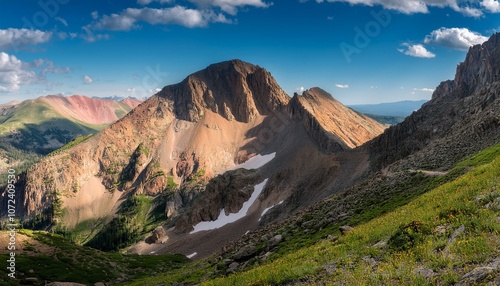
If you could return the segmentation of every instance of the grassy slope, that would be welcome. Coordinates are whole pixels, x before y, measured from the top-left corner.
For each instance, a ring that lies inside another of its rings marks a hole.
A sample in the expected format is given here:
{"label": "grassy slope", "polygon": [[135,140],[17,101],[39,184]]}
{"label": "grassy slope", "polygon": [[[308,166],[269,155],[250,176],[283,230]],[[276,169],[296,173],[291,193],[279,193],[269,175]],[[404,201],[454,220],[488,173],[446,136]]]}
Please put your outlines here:
{"label": "grassy slope", "polygon": [[[352,225],[359,223],[354,230],[341,237],[336,241],[322,240],[312,245],[301,241],[311,241],[307,234],[290,238],[280,246],[281,255],[247,271],[205,282],[206,285],[259,285],[280,284],[292,281],[302,281],[306,284],[325,283],[348,285],[420,285],[441,283],[446,284],[457,282],[460,277],[478,265],[485,265],[492,259],[499,256],[500,246],[499,204],[491,203],[500,200],[500,143],[458,164],[455,169],[456,174],[445,179],[439,177],[423,185],[432,186],[431,190],[413,200],[401,196],[385,204],[380,202],[351,219]],[[157,276],[138,280],[129,285],[153,285],[164,282],[168,285],[175,282],[199,283],[209,277],[221,274],[213,274],[217,267],[205,260],[186,265],[183,269],[171,271]],[[419,268],[433,271],[434,274],[426,279],[417,273]],[[449,239],[462,224],[465,228],[465,234],[460,234],[450,243]],[[337,234],[336,226],[327,228],[316,236],[324,236],[326,232]],[[380,248],[372,246],[381,241],[389,242],[387,247]],[[470,170],[464,175],[458,176],[465,169]],[[413,231],[409,226],[418,225]]]}
{"label": "grassy slope", "polygon": [[44,123],[56,120],[66,119],[69,131],[76,132],[80,132],[83,134],[87,134],[103,128],[105,126],[98,125],[86,124],[73,118],[66,118],[60,114],[47,104],[34,100],[36,101],[26,101],[19,104],[13,113],[5,116],[0,116],[0,135],[3,136],[11,129],[24,129],[29,125],[34,125],[32,126],[40,125]]}
{"label": "grassy slope", "polygon": [[[0,157],[8,158],[7,162],[0,161],[0,170],[8,168],[14,167],[18,173],[24,171],[32,164],[40,159],[40,157],[55,149],[55,146],[51,148],[33,148],[36,141],[38,146],[42,146],[48,143],[46,139],[48,137],[56,138],[61,143],[69,142],[77,136],[84,136],[95,133],[107,127],[109,124],[89,124],[74,118],[66,117],[57,112],[53,107],[37,99],[29,101],[25,101],[16,106],[13,112],[4,115],[0,115]],[[126,105],[121,102],[115,112],[119,118],[125,116],[131,109]],[[12,140],[11,130],[19,132],[23,136],[17,136],[18,140]],[[4,183],[4,179],[0,179],[0,183]]]}
{"label": "grassy slope", "polygon": [[[499,212],[498,207],[488,208],[484,206],[500,197],[500,144],[460,164],[474,167],[470,172],[423,195],[408,204],[358,227],[335,242],[324,241],[281,258],[271,264],[259,267],[246,272],[209,282],[205,285],[248,285],[281,283],[306,277],[309,282],[327,282],[351,285],[385,284],[390,285],[417,285],[441,283],[445,284],[458,282],[461,276],[470,271],[478,265],[486,264],[500,255],[500,225],[497,219]],[[400,234],[400,229],[412,222],[418,222],[425,227],[415,233],[418,239],[411,245],[400,248],[397,243],[390,243],[386,249],[373,247],[377,242],[396,238],[395,234]],[[433,270],[435,276],[426,280],[415,271],[422,267]],[[465,234],[460,235],[450,244],[449,238],[461,225],[465,225]],[[444,229],[444,233],[440,233],[439,229]],[[323,270],[330,267],[330,271]],[[494,157],[493,161],[486,163]]]}
{"label": "grassy slope", "polygon": [[[46,245],[50,246],[55,249],[53,253],[42,253],[33,248],[34,254],[28,255],[17,253],[16,258],[16,272],[18,278],[35,277],[42,281],[61,281],[76,282],[91,285],[97,282],[105,282],[120,279],[128,279],[149,276],[161,271],[181,267],[187,260],[183,255],[164,255],[152,256],[122,255],[118,253],[107,253],[86,247],[76,246],[60,235],[43,232],[24,230],[18,232],[32,237]],[[14,280],[1,278],[0,285],[21,285],[22,280]],[[7,269],[3,266],[0,270],[1,277],[7,278]],[[0,255],[0,261],[6,261],[8,255]]]}
{"label": "grassy slope", "polygon": [[[48,143],[46,136],[56,138],[60,142],[69,142],[77,135],[83,135],[92,134],[104,128],[104,125],[96,125],[86,124],[75,119],[63,117],[48,105],[35,100],[35,101],[27,101],[20,103],[12,113],[5,115],[0,115],[0,157],[8,158],[7,164],[0,162],[0,170],[9,167],[15,167],[18,173],[24,170],[30,165],[48,152],[53,151],[49,148],[40,148]],[[16,136],[17,140],[12,140],[11,130],[19,132]],[[34,148],[33,142],[37,142],[38,147]]]}

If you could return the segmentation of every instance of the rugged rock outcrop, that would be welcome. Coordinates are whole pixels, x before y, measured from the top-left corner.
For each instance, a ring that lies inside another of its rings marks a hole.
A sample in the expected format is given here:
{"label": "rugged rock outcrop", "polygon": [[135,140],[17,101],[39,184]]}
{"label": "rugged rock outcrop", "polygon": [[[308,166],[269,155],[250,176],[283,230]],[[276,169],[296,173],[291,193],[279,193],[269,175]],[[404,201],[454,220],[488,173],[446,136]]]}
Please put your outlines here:
{"label": "rugged rock outcrop", "polygon": [[464,62],[458,65],[455,79],[442,82],[436,89],[430,101],[400,124],[389,128],[385,133],[368,144],[371,153],[373,166],[376,168],[387,165],[411,155],[404,163],[406,167],[446,168],[458,160],[500,141],[500,79],[500,34],[496,33],[485,43],[471,47]]}
{"label": "rugged rock outcrop", "polygon": [[291,98],[281,89],[269,72],[262,68],[237,60],[211,65],[205,69],[189,76],[179,84],[165,87],[158,95],[173,101],[174,111],[176,118],[198,123],[205,114],[205,110],[209,110],[224,117],[228,120],[233,120],[248,123],[258,115],[265,115],[284,107]]}
{"label": "rugged rock outcrop", "polygon": [[385,128],[380,124],[368,117],[352,110],[341,104],[325,91],[317,87],[304,91],[302,95],[295,94],[290,103],[290,111],[292,118],[302,120],[308,133],[319,145],[324,150],[336,152],[335,151],[347,150],[359,146],[382,133]]}
{"label": "rugged rock outcrop", "polygon": [[188,211],[180,216],[180,218],[173,223],[177,232],[182,233],[192,230],[192,226],[202,221],[213,221],[218,219],[222,209],[227,216],[231,213],[237,213],[245,202],[249,199],[260,176],[256,171],[241,169],[233,171],[229,171],[214,178],[206,185],[204,193],[202,197],[194,201],[192,205]]}

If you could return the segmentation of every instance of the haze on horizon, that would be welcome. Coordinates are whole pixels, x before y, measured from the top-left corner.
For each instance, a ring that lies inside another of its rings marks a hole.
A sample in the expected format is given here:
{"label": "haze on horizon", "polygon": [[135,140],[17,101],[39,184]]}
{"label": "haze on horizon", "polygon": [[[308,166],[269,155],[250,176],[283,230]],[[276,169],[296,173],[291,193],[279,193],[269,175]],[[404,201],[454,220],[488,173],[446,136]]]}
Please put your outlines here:
{"label": "haze on horizon", "polygon": [[469,47],[483,42],[493,33],[500,30],[500,4],[498,0],[477,0],[466,3],[456,0],[394,1],[382,0],[365,1],[343,0],[314,1],[300,0],[291,1],[245,0],[240,1],[198,0],[146,0],[108,1],[48,0],[36,1],[0,1],[0,104],[15,100],[19,101],[50,94],[80,94],[92,97],[130,96],[140,98],[150,96],[164,86],[178,82],[188,75],[213,63],[236,58],[261,66],[269,70],[289,95],[316,86],[323,88],[344,104],[359,104],[428,99],[439,82],[453,78],[455,67],[464,57]]}

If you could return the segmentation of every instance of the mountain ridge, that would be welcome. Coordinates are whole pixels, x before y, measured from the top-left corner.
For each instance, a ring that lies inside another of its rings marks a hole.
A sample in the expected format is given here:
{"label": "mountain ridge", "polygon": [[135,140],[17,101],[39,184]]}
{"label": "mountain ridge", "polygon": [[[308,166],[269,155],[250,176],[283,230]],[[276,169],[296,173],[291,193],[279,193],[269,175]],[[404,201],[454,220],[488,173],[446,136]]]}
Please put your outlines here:
{"label": "mountain ridge", "polygon": [[[275,154],[273,159],[262,167],[254,177],[255,183],[268,179],[259,199],[252,207],[248,216],[252,228],[258,227],[258,215],[266,208],[290,197],[313,202],[323,197],[323,188],[307,193],[297,190],[299,186],[328,185],[327,181],[321,182],[322,177],[339,171],[338,167],[329,166],[332,162],[341,165],[344,159],[339,152],[344,152],[380,134],[384,127],[372,120],[346,108],[324,91],[313,89],[293,108],[304,112],[291,113],[291,98],[282,90],[269,72],[255,65],[233,60],[212,65],[187,77],[181,83],[167,86],[104,130],[76,146],[52,155],[29,169],[19,186],[25,192],[19,196],[24,205],[19,210],[19,216],[27,221],[39,221],[48,226],[72,229],[87,221],[98,221],[103,229],[93,229],[91,233],[111,233],[106,225],[118,217],[123,203],[138,195],[154,196],[164,209],[166,225],[178,228],[174,231],[181,234],[178,241],[186,239],[194,224],[214,217],[218,210],[212,210],[210,216],[196,210],[195,202],[204,199],[206,185],[218,174],[257,155]],[[234,213],[248,196],[234,196],[216,187],[214,206],[222,205]],[[346,136],[329,135],[333,127],[328,118],[337,118],[336,124],[353,125],[360,131]],[[239,174],[229,184],[239,186],[245,176]],[[346,183],[360,173],[354,172],[336,183]],[[287,205],[289,211],[304,207],[296,201]],[[314,158],[319,165],[301,160],[303,156]],[[345,164],[365,164],[360,160],[351,160]],[[309,103],[313,103],[315,111],[303,108]],[[309,121],[318,114],[324,114],[315,121]],[[95,236],[100,240],[107,240],[102,236]],[[243,234],[239,228],[234,234]],[[339,179],[332,175],[332,182]]]}
{"label": "mountain ridge", "polygon": [[76,95],[70,96],[50,95],[20,102],[0,105],[0,163],[0,169],[19,166],[22,170],[31,162],[40,156],[45,155],[71,141],[77,137],[98,132],[106,126],[122,117],[141,102],[139,101],[116,102],[97,99],[92,99],[86,96]]}

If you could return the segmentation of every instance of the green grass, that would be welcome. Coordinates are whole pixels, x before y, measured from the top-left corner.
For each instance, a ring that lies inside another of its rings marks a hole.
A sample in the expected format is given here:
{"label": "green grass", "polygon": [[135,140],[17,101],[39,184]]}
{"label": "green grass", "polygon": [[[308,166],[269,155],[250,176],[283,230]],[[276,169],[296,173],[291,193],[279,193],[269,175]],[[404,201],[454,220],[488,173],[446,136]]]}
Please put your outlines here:
{"label": "green grass", "polygon": [[90,138],[94,134],[86,134],[88,135],[79,136],[74,139],[70,142],[63,146],[55,150],[49,154],[47,155],[53,155],[58,154],[75,146],[79,145],[79,144],[84,142]]}
{"label": "green grass", "polygon": [[[132,195],[123,205],[117,216],[106,225],[94,236],[90,237],[86,245],[95,248],[106,251],[117,251],[134,243],[141,239],[144,234],[153,230],[162,220],[164,216],[158,215],[159,209],[158,207],[155,208],[154,199],[145,195]],[[75,231],[71,231],[69,235],[71,237],[85,235],[81,232],[76,232],[76,228]]]}
{"label": "green grass", "polygon": [[[308,276],[314,282],[341,283],[347,285],[416,285],[424,283],[423,278],[414,273],[418,267],[425,267],[433,270],[438,275],[427,282],[433,284],[440,282],[444,284],[455,282],[460,276],[473,269],[476,264],[483,264],[500,255],[500,226],[497,221],[498,211],[486,209],[483,205],[475,203],[477,196],[489,194],[493,190],[500,190],[500,157],[498,152],[500,145],[498,145],[466,161],[478,166],[466,174],[450,182],[444,184],[422,195],[406,205],[357,227],[352,231],[335,242],[324,241],[287,255],[267,265],[257,267],[249,271],[203,283],[203,285],[263,285],[284,283]],[[442,249],[447,240],[431,231],[444,224],[449,229],[443,237],[447,237],[461,225],[465,226],[466,235],[458,236],[452,244],[448,246],[446,254]],[[371,246],[381,240],[389,240],[389,248],[385,250],[376,249]],[[374,268],[363,261],[362,257],[371,257],[378,261]],[[336,272],[326,273],[321,269],[328,264],[336,265]]]}
{"label": "green grass", "polygon": [[[374,285],[446,285],[458,282],[460,277],[477,266],[485,264],[500,255],[500,226],[496,217],[500,215],[499,209],[485,207],[500,197],[500,143],[460,163],[445,176],[431,177],[415,173],[405,185],[393,186],[397,189],[407,188],[405,192],[395,192],[391,198],[372,202],[371,206],[357,211],[346,223],[356,226],[354,230],[334,241],[322,239],[329,234],[339,235],[337,224],[327,226],[317,232],[305,234],[300,231],[290,235],[291,226],[279,229],[290,234],[280,246],[278,251],[267,260],[250,267],[246,271],[227,276],[215,265],[205,260],[187,264],[182,268],[131,282],[125,285],[154,285],[161,283],[168,285],[178,282],[206,285],[279,285],[295,281],[302,281],[307,284]],[[434,271],[435,275],[427,280],[415,271],[421,267]],[[464,234],[459,234],[451,243],[447,240],[462,224],[465,229]],[[387,248],[372,247],[379,241],[387,241]],[[368,263],[369,259],[373,259],[375,264]],[[314,215],[305,218],[310,220]],[[437,232],[443,228],[443,233]]]}
{"label": "green grass", "polygon": [[[32,248],[35,252],[29,255],[25,254],[18,254],[16,257],[16,272],[18,277],[37,277],[41,281],[64,281],[81,283],[91,285],[97,282],[109,282],[123,276],[127,279],[139,278],[153,275],[158,272],[180,267],[188,261],[183,255],[160,255],[152,256],[124,255],[117,253],[108,253],[96,250],[86,247],[76,246],[62,236],[51,233],[27,230],[19,230],[19,233],[30,236],[44,244],[52,247],[53,253],[43,253],[35,248]],[[0,274],[3,277],[7,277],[7,270],[2,267]],[[19,280],[11,280],[9,285],[21,285]],[[0,259],[5,262],[7,255],[0,255]],[[19,274],[24,272],[24,276]],[[33,273],[29,273],[31,269]]]}

